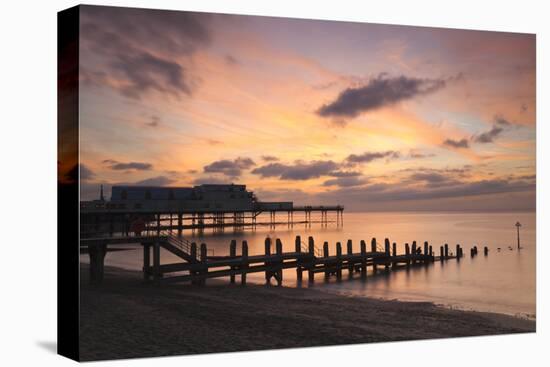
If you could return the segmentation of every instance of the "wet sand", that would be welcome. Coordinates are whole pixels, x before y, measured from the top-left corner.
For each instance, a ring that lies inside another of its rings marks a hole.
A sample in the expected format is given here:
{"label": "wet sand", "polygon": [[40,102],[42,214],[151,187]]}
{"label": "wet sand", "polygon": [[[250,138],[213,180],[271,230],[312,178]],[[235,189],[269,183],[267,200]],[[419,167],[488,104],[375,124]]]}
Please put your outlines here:
{"label": "wet sand", "polygon": [[157,286],[143,282],[141,273],[106,266],[104,283],[99,286],[88,285],[88,265],[81,263],[81,360],[111,359],[285,348],[361,343],[534,332],[536,322],[499,314],[445,309],[428,302],[405,302],[341,296],[308,289],[253,285],[210,285],[206,287],[169,284]]}

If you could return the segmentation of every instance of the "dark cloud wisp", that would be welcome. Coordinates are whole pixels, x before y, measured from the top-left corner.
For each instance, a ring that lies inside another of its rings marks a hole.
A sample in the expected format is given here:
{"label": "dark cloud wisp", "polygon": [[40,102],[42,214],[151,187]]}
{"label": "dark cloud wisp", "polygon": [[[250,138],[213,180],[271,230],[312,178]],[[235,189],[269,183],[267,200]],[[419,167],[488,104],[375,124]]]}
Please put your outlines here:
{"label": "dark cloud wisp", "polygon": [[298,161],[293,164],[271,163],[254,169],[251,173],[259,175],[262,177],[278,177],[287,180],[306,180],[323,176],[329,175],[334,171],[338,169],[339,165],[333,161],[316,161],[306,162]]}
{"label": "dark cloud wisp", "polygon": [[475,142],[480,143],[490,143],[492,142],[507,129],[511,128],[514,124],[503,117],[499,115],[494,117],[494,122],[490,130],[484,132],[480,134],[473,136],[472,138]]}
{"label": "dark cloud wisp", "polygon": [[135,170],[144,171],[153,169],[153,165],[149,163],[143,162],[119,162],[115,160],[109,159],[103,161],[104,164],[108,164],[110,169],[117,170]]}
{"label": "dark cloud wisp", "polygon": [[317,114],[323,117],[348,118],[352,118],[356,117],[361,113],[387,106],[422,95],[424,95],[435,92],[445,87],[446,81],[442,79],[430,79],[412,78],[403,76],[388,78],[384,73],[372,79],[365,86],[348,88],[342,91],[335,100],[322,106],[317,110]]}
{"label": "dark cloud wisp", "polygon": [[459,149],[462,148],[469,148],[469,141],[465,138],[459,140],[451,139],[449,138],[444,141],[443,144],[450,147]]}
{"label": "dark cloud wisp", "polygon": [[243,170],[249,169],[255,165],[255,163],[252,159],[248,158],[239,157],[231,161],[227,159],[216,161],[203,167],[204,173],[219,173],[231,177],[237,177],[241,176]]}
{"label": "dark cloud wisp", "polygon": [[[207,25],[208,16],[204,14],[185,12],[176,12],[127,8],[82,6],[80,31],[82,38],[81,47],[85,54],[93,54],[100,60],[98,64],[85,63],[83,70],[84,81],[99,85],[108,85],[127,97],[137,99],[152,91],[173,96],[177,98],[181,95],[190,95],[194,85],[194,81],[185,65],[190,65],[190,59],[196,50],[209,44],[211,37]],[[109,79],[114,79],[117,83],[109,83]]]}
{"label": "dark cloud wisp", "polygon": [[347,163],[352,164],[369,163],[375,160],[386,158],[389,159],[396,159],[400,157],[400,153],[396,151],[386,151],[382,152],[366,152],[362,154],[356,155],[358,154],[352,154],[347,157],[346,160]]}

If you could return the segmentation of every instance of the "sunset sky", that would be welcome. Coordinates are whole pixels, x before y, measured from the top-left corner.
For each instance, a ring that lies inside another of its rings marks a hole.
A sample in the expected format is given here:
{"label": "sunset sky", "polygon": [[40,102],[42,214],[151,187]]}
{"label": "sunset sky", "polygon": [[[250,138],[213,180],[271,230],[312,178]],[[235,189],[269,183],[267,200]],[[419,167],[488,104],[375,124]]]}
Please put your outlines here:
{"label": "sunset sky", "polygon": [[300,204],[344,204],[347,210],[533,210],[535,206],[535,35],[277,18],[82,6],[80,41],[80,166],[82,200],[97,198],[101,182],[108,189],[116,183],[145,185],[190,186],[202,183],[244,183],[262,200],[292,200]]}

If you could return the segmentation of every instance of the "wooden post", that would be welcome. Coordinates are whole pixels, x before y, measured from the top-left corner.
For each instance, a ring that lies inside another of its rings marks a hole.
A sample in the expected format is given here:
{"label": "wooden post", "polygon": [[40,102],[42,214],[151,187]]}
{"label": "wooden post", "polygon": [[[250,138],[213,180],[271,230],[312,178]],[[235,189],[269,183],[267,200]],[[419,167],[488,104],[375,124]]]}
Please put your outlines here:
{"label": "wooden post", "polygon": [[444,256],[446,260],[448,257],[448,244],[445,244],[444,247]]}
{"label": "wooden post", "polygon": [[93,244],[88,247],[89,256],[90,260],[90,282],[93,283],[99,284],[103,281],[104,273],[104,260],[107,250],[107,243],[96,243],[98,244]]}
{"label": "wooden post", "polygon": [[427,264],[428,260],[427,255],[428,257],[428,250],[429,246],[427,241],[425,241],[424,244],[423,255],[425,255],[421,258],[423,258],[422,262],[425,264]]}
{"label": "wooden post", "polygon": [[443,261],[444,259],[444,247],[442,246],[440,246],[440,261]]}
{"label": "wooden post", "polygon": [[432,257],[433,257],[433,249],[431,245],[429,247],[429,256]]}
{"label": "wooden post", "polygon": [[149,243],[143,243],[143,267],[144,279],[149,281],[150,277],[150,268],[151,264],[150,263],[150,247],[151,247]]}
{"label": "wooden post", "polygon": [[487,246],[485,246],[484,249],[484,256],[487,256],[488,255],[488,251],[489,251]]}
{"label": "wooden post", "polygon": [[456,246],[456,256],[457,260],[460,260],[460,246],[458,243]]}
{"label": "wooden post", "polygon": [[[394,259],[397,255],[397,246],[395,242],[393,242],[392,247],[392,257],[394,257]],[[397,266],[397,264],[394,260],[392,263],[392,268],[396,268]]]}
{"label": "wooden post", "polygon": [[[376,238],[373,237],[371,240],[371,250],[373,253],[377,252],[377,247]],[[373,256],[372,261],[373,270],[373,274],[375,274],[377,273],[377,269],[376,258],[377,257]]]}
{"label": "wooden post", "polygon": [[[265,275],[266,284],[270,284],[270,279],[272,275],[273,274],[271,268],[270,270],[271,262],[267,261],[265,263],[266,268]],[[267,237],[266,238],[264,243],[265,251],[265,256],[270,256],[271,254],[271,238]]]}
{"label": "wooden post", "polygon": [[337,279],[340,280],[342,275],[342,259],[341,261],[342,253],[342,247],[340,242],[337,242],[336,245],[336,256],[337,260],[336,267]]}
{"label": "wooden post", "polygon": [[[236,257],[236,240],[232,240],[230,244],[230,256],[232,259]],[[235,276],[236,275],[232,274],[230,276],[230,283],[234,284],[235,282]],[[234,270],[235,268],[236,267],[231,267],[231,270]]]}
{"label": "wooden post", "polygon": [[417,253],[417,248],[416,241],[413,241],[412,244],[412,249],[411,253],[412,257],[412,264],[414,265],[416,262],[415,258]]}
{"label": "wooden post", "polygon": [[281,240],[278,237],[276,240],[276,251],[277,255],[281,258],[278,261],[277,282],[279,287],[280,285],[281,287],[283,280],[283,264],[282,253],[283,253]]}
{"label": "wooden post", "polygon": [[388,271],[390,263],[389,264],[390,258],[389,260],[390,254],[390,242],[388,238],[385,238],[385,242],[384,243],[385,245],[384,250],[386,255],[385,270]]}
{"label": "wooden post", "polygon": [[406,262],[406,266],[409,267],[410,263],[410,248],[408,243],[405,243],[405,248]]}
{"label": "wooden post", "polygon": [[160,214],[157,214],[157,235],[161,234],[160,233]]}
{"label": "wooden post", "polygon": [[295,239],[295,251],[298,255],[296,273],[297,271],[297,280],[298,282],[302,282],[303,272],[303,266],[301,258],[300,259],[301,253],[301,238],[298,234]]}
{"label": "wooden post", "polygon": [[242,285],[246,285],[246,278],[247,274],[246,271],[248,267],[248,245],[246,240],[245,240],[243,241],[242,242],[242,254],[241,259],[242,257],[241,272],[241,283]]}
{"label": "wooden post", "polygon": [[360,241],[361,261],[361,275],[362,277],[366,277],[367,271],[367,265],[366,244],[367,243],[363,240]]}
{"label": "wooden post", "polygon": [[352,240],[348,238],[347,245],[348,265],[348,271],[350,278],[353,274],[354,266],[353,260],[352,262],[351,258],[353,254],[353,249]]}
{"label": "wooden post", "polygon": [[153,274],[154,280],[159,280],[161,276],[160,271],[160,244],[156,241],[153,246]]}
{"label": "wooden post", "polygon": [[[190,255],[192,259],[196,259],[197,257],[197,245],[194,241],[192,244],[191,242]],[[194,275],[197,273],[193,270],[190,270],[190,275]],[[196,280],[192,280],[192,284],[199,284]]]}
{"label": "wooden post", "polygon": [[328,242],[325,241],[323,245],[323,255],[324,259],[325,275],[325,280],[329,280],[329,274],[330,276],[327,263],[328,260],[327,259],[329,255]]}
{"label": "wooden post", "polygon": [[310,258],[310,263],[308,266],[308,279],[309,283],[313,283],[314,281],[314,274],[313,270],[315,263],[314,264],[315,258],[315,253],[314,248],[315,250],[314,243],[314,238],[311,236],[309,236],[308,241],[308,250]]}
{"label": "wooden post", "polygon": [[201,278],[199,282],[200,285],[204,285],[206,281],[206,275],[208,271],[207,264],[206,265],[207,259],[207,247],[205,243],[202,243],[200,249],[200,260],[202,265],[201,274]]}
{"label": "wooden post", "polygon": [[182,236],[183,226],[183,217],[182,213],[178,213],[178,235]]}

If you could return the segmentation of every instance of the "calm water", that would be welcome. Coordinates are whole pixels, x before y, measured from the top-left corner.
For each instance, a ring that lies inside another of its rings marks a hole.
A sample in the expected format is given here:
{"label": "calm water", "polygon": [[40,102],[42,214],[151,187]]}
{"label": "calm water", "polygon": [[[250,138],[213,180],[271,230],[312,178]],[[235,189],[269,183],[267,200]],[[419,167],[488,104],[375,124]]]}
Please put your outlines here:
{"label": "calm water", "polygon": [[[334,223],[323,229],[320,224],[312,224],[310,229],[301,224],[290,228],[285,224],[272,229],[264,227],[235,234],[230,228],[223,234],[207,232],[201,235],[186,232],[183,236],[199,243],[203,242],[218,255],[228,255],[231,238],[238,240],[240,254],[240,241],[248,240],[250,255],[264,253],[264,237],[281,238],[285,251],[293,251],[295,235],[301,235],[303,240],[307,240],[307,236],[314,236],[316,247],[322,248],[322,241],[328,241],[331,255],[335,253],[335,243],[340,240],[346,252],[345,242],[350,238],[353,242],[354,252],[359,252],[359,240],[364,239],[370,247],[370,239],[375,236],[380,244],[387,237],[398,244],[398,253],[404,252],[404,243],[416,240],[419,245],[428,240],[438,255],[440,245],[448,243],[454,253],[456,243],[463,245],[465,257],[459,262],[453,259],[443,263],[437,262],[425,267],[415,267],[408,270],[403,269],[386,274],[382,271],[375,276],[368,274],[366,282],[357,276],[350,280],[345,271],[340,282],[332,279],[326,284],[322,274],[316,274],[316,283],[310,286],[322,291],[357,296],[367,296],[388,299],[430,301],[450,307],[498,312],[534,318],[536,313],[535,280],[536,248],[535,244],[536,222],[534,213],[346,213],[343,227],[338,228]],[[142,249],[108,253],[105,264],[129,269],[140,270],[142,265]],[[284,286],[309,286],[306,279],[301,285],[296,282],[295,270],[285,270]],[[516,229],[514,225],[519,220],[522,224],[521,233],[522,251],[516,251]],[[162,263],[178,262],[178,258],[163,250]],[[251,282],[264,283],[263,273],[248,275]],[[481,253],[476,257],[470,259],[469,248],[476,244]],[[482,246],[489,246],[489,256],[483,256]],[[82,255],[82,261],[87,261],[87,255]],[[286,215],[281,215],[280,220],[286,219]]]}

